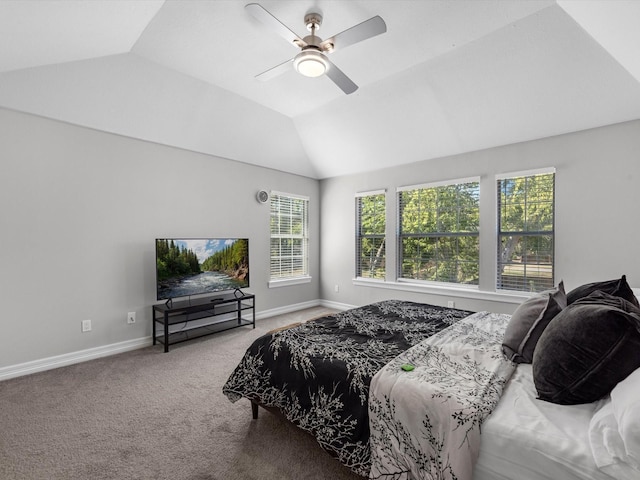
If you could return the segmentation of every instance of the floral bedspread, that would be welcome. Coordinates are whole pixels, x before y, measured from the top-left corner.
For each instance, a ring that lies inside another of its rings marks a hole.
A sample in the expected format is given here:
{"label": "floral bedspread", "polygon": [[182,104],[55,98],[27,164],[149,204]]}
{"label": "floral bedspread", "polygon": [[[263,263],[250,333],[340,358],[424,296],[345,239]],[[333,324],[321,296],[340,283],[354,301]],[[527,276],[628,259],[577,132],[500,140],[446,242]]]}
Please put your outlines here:
{"label": "floral bedspread", "polygon": [[480,312],[468,317],[427,339],[393,359],[375,375],[370,384],[369,411],[371,459],[370,479],[470,480],[480,447],[480,428],[484,420],[496,406],[505,384],[516,367],[503,356],[500,346],[510,315]]}
{"label": "floral bedspread", "polygon": [[468,316],[471,312],[406,301],[389,300],[353,309],[262,336],[251,345],[223,388],[223,392],[234,402],[243,397],[256,401],[265,406],[276,407],[292,422],[314,435],[321,446],[358,474],[365,476],[369,473],[370,463],[368,404],[370,382],[375,373],[402,352]]}

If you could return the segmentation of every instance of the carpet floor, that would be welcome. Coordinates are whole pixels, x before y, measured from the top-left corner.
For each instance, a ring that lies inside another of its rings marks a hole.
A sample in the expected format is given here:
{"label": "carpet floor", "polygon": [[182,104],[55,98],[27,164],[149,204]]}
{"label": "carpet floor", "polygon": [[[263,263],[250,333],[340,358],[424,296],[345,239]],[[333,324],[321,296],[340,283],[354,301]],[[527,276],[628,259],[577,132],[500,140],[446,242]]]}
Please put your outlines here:
{"label": "carpet floor", "polygon": [[257,420],[252,420],[250,404],[246,399],[233,404],[222,394],[222,386],[252,341],[271,329],[331,312],[322,306],[256,321],[256,329],[244,327],[172,346],[168,354],[159,345],[0,382],[0,480],[172,479],[219,480],[321,479],[362,480],[320,448],[314,439],[285,420],[262,409]]}

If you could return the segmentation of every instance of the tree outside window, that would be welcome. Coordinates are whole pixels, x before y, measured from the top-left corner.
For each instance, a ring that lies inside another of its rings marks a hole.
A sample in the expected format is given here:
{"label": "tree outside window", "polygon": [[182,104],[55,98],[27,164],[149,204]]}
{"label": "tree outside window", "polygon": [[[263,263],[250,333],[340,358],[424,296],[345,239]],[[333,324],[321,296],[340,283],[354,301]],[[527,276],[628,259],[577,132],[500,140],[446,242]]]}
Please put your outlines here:
{"label": "tree outside window", "polygon": [[384,279],[386,274],[385,244],[386,214],[385,192],[375,192],[377,193],[360,194],[356,195],[356,277],[380,279]]}
{"label": "tree outside window", "polygon": [[479,281],[479,180],[466,180],[431,186],[405,187],[398,192],[399,218],[398,250],[399,254],[399,279],[407,279],[477,285]]}
{"label": "tree outside window", "polygon": [[497,289],[537,292],[554,287],[554,206],[555,172],[519,175],[497,179],[498,221]]}

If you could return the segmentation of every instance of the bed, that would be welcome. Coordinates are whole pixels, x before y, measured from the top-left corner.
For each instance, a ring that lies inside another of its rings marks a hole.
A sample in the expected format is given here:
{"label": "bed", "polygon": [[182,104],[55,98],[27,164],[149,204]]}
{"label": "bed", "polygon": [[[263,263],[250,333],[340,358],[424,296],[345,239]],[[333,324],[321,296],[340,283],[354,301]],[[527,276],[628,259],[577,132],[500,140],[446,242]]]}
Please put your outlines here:
{"label": "bed", "polygon": [[315,436],[322,447],[359,475],[367,476],[370,468],[368,392],[371,379],[381,368],[404,351],[473,313],[472,312],[404,301],[391,300],[372,304],[310,321],[294,327],[267,334],[253,342],[222,390],[232,402],[243,397],[263,406],[277,408],[290,421]]}
{"label": "bed", "polygon": [[[605,411],[607,405],[612,405],[609,397],[599,402],[566,406],[536,400],[531,364],[520,364],[517,368],[504,390],[501,400],[482,427],[482,444],[479,457],[474,470],[474,480],[612,480],[637,480],[640,476],[640,470],[635,469],[621,459],[614,461],[601,461],[602,471],[596,463],[589,436],[594,434],[593,445],[602,445],[604,431],[598,424],[598,414]],[[636,387],[636,392],[640,391],[640,377],[635,377]]]}
{"label": "bed", "polygon": [[[612,452],[602,426],[612,424],[612,404],[608,395],[598,402],[567,406],[538,400],[532,365],[513,361],[502,346],[506,331],[513,321],[510,315],[460,310],[392,299],[360,307],[269,333],[253,342],[222,390],[230,400],[249,399],[257,417],[257,405],[277,410],[286,418],[314,436],[322,447],[359,476],[384,479],[430,479],[519,480],[640,478],[634,454]],[[627,394],[633,404],[636,394]],[[544,292],[544,299],[556,298]]]}

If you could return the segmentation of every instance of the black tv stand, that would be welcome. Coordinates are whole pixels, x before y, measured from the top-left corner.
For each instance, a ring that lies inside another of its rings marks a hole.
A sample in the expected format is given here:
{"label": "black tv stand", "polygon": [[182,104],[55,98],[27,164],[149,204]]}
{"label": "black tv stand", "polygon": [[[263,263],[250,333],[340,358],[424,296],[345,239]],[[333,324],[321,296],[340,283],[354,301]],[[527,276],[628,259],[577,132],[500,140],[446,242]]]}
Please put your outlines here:
{"label": "black tv stand", "polygon": [[153,305],[152,309],[153,337],[153,346],[159,342],[163,344],[165,353],[169,351],[169,345],[243,326],[251,325],[255,329],[255,295],[243,293],[238,289],[232,293],[221,296],[185,300]]}

